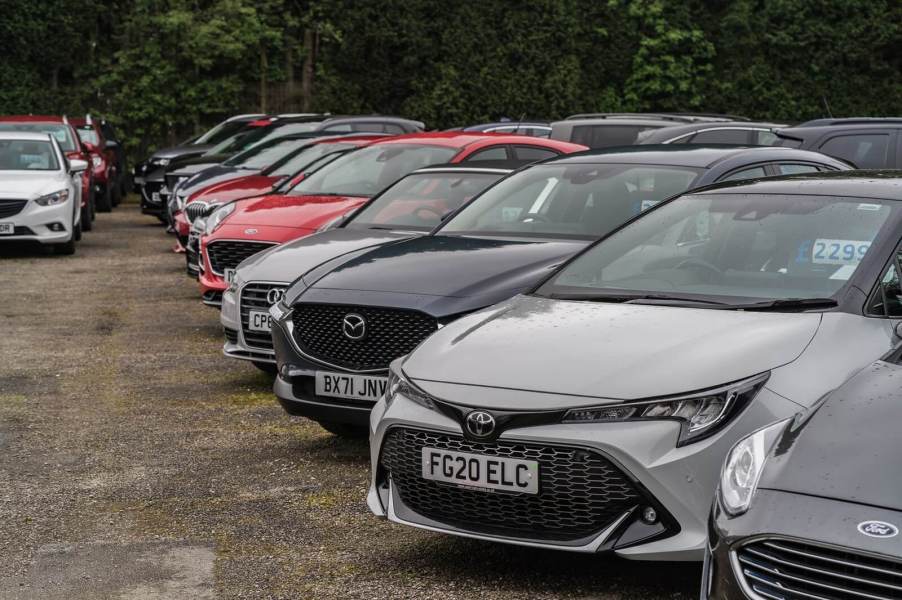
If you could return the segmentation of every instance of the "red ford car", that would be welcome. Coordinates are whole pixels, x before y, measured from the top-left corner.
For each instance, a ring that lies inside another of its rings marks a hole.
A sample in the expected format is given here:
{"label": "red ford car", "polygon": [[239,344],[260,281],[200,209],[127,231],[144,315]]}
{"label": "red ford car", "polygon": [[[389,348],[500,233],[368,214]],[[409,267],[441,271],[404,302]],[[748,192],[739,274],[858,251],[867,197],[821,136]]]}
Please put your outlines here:
{"label": "red ford car", "polygon": [[[40,115],[15,115],[0,117],[0,131],[27,131],[45,133],[54,136],[68,159],[85,160],[90,166],[91,162],[91,156],[89,151],[81,141],[75,129],[65,117]],[[81,227],[83,231],[91,231],[95,211],[94,198],[92,192],[93,179],[90,168],[82,174],[81,213]]]}
{"label": "red ford car", "polygon": [[207,218],[199,249],[199,280],[204,303],[214,306],[220,305],[222,293],[227,287],[226,277],[244,259],[271,246],[306,236],[357,208],[368,199],[401,177],[425,166],[468,161],[505,160],[532,162],[587,149],[581,145],[529,136],[457,132],[436,132],[404,135],[378,141],[340,157],[281,193],[225,204]]}
{"label": "red ford car", "polygon": [[91,119],[81,118],[70,118],[69,121],[76,130],[79,137],[88,150],[91,156],[89,163],[92,171],[94,196],[97,209],[102,212],[108,212],[121,201],[121,191],[117,185],[118,179],[116,172],[116,157],[114,148],[107,146],[107,142],[99,124]]}

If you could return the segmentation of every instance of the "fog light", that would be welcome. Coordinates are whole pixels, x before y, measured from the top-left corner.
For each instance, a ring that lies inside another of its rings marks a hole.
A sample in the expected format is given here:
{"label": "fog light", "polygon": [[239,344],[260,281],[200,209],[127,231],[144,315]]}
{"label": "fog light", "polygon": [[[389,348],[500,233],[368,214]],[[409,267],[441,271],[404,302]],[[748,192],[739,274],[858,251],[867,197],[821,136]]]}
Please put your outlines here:
{"label": "fog light", "polygon": [[61,223],[57,222],[47,224],[47,228],[51,231],[55,232],[59,232],[66,231],[64,227]]}
{"label": "fog light", "polygon": [[290,381],[291,377],[290,372],[295,369],[294,365],[287,363],[283,363],[279,369],[279,373],[281,378],[286,381]]}
{"label": "fog light", "polygon": [[643,521],[648,524],[654,524],[657,520],[658,516],[654,508],[650,507],[645,507],[642,511],[642,515],[641,517]]}

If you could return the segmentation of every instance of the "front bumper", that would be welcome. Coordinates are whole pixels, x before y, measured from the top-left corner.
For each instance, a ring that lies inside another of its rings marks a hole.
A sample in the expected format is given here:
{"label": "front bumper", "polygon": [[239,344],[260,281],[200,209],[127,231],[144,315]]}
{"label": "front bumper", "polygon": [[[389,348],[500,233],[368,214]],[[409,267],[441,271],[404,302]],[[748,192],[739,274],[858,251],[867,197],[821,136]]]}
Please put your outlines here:
{"label": "front bumper", "polygon": [[166,215],[167,199],[161,191],[165,188],[163,181],[148,179],[144,184],[140,186],[140,204],[142,213],[157,216],[162,216]]}
{"label": "front bumper", "polygon": [[0,218],[0,222],[14,224],[14,235],[0,235],[0,241],[31,241],[43,244],[56,244],[68,242],[72,237],[76,218],[80,218],[81,210],[73,211],[73,205],[74,199],[70,198],[62,204],[51,206],[41,206],[33,201],[28,201],[18,213],[7,217]]}
{"label": "front bumper", "polygon": [[[613,531],[598,529],[596,539],[582,544],[566,546],[535,537],[529,528],[503,535],[487,535],[476,522],[468,524],[458,520],[430,518],[418,512],[405,499],[403,489],[394,489],[391,474],[383,462],[382,453],[389,430],[399,427],[440,432],[455,436],[464,436],[460,423],[441,412],[429,409],[399,396],[388,406],[381,400],[373,409],[370,421],[372,476],[367,503],[374,514],[402,524],[463,536],[509,543],[585,552],[611,551],[628,559],[664,561],[702,561],[707,535],[707,519],[723,458],[735,442],[748,433],[797,411],[799,407],[764,388],[750,405],[720,432],[708,438],[676,448],[679,425],[672,421],[578,424],[550,424],[512,429],[503,432],[498,441],[513,441],[557,447],[584,448],[607,458],[632,480],[646,502],[663,515],[656,525],[637,530],[641,509],[638,505]],[[464,404],[473,405],[475,388],[467,385],[469,401]],[[492,455],[492,443],[486,443],[484,453]]]}
{"label": "front bumper", "polygon": [[[771,583],[806,588],[805,580],[817,580],[815,595],[829,597],[856,597],[856,594],[826,588],[825,584],[847,589],[857,587],[857,583],[843,577],[849,573],[840,569],[839,576],[828,575],[833,571],[837,552],[855,556],[851,560],[858,563],[872,560],[893,562],[897,571],[902,555],[902,540],[899,536],[880,538],[865,536],[857,531],[858,523],[876,520],[902,525],[902,512],[831,499],[766,489],[759,489],[748,512],[737,517],[728,517],[716,502],[710,517],[710,537],[700,598],[726,600],[767,600],[768,594],[773,594]],[[780,564],[779,574],[770,574],[772,562],[765,559],[758,566],[745,562],[739,556],[755,555],[742,550],[759,549],[763,543],[790,545],[802,544],[809,548],[811,555],[819,555],[822,548],[831,560],[810,560],[811,556],[791,554],[789,563]],[[858,590],[896,597],[898,589],[894,593],[888,591]],[[782,587],[781,592],[786,597],[799,597]],[[793,563],[806,565],[798,571]],[[858,573],[869,573],[866,569]]]}

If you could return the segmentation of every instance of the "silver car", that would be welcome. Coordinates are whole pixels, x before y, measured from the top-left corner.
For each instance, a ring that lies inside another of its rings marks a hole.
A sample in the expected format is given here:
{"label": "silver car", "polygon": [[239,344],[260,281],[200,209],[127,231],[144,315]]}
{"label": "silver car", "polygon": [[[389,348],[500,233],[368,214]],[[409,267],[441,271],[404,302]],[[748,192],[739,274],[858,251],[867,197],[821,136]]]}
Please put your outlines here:
{"label": "silver car", "polygon": [[449,323],[392,366],[387,393],[371,412],[372,479],[367,501],[373,513],[406,525],[475,538],[580,552],[611,551],[626,558],[650,560],[701,560],[706,538],[706,523],[722,462],[733,444],[755,430],[804,410],[890,349],[898,339],[895,326],[902,317],[900,177],[848,171],[714,186],[662,203],[572,259],[533,291]]}

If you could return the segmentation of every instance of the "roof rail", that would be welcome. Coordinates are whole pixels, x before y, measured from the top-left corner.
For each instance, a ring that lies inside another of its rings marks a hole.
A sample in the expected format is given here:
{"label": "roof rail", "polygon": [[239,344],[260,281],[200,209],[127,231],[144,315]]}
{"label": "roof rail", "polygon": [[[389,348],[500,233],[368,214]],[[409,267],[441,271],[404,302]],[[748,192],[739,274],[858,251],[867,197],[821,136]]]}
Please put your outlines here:
{"label": "roof rail", "polygon": [[902,118],[898,117],[851,117],[847,118],[823,118],[811,120],[801,123],[796,127],[810,127],[840,125],[869,124],[897,124],[902,123]]}
{"label": "roof rail", "polygon": [[601,118],[645,118],[665,120],[688,123],[703,121],[749,121],[747,117],[732,115],[709,113],[650,112],[646,113],[636,112],[634,113],[624,112],[618,113],[580,113],[568,116],[566,120]]}
{"label": "roof rail", "polygon": [[253,118],[259,118],[267,116],[262,113],[248,113],[250,114],[245,114],[235,115],[230,117],[225,121],[229,122],[240,119]]}

